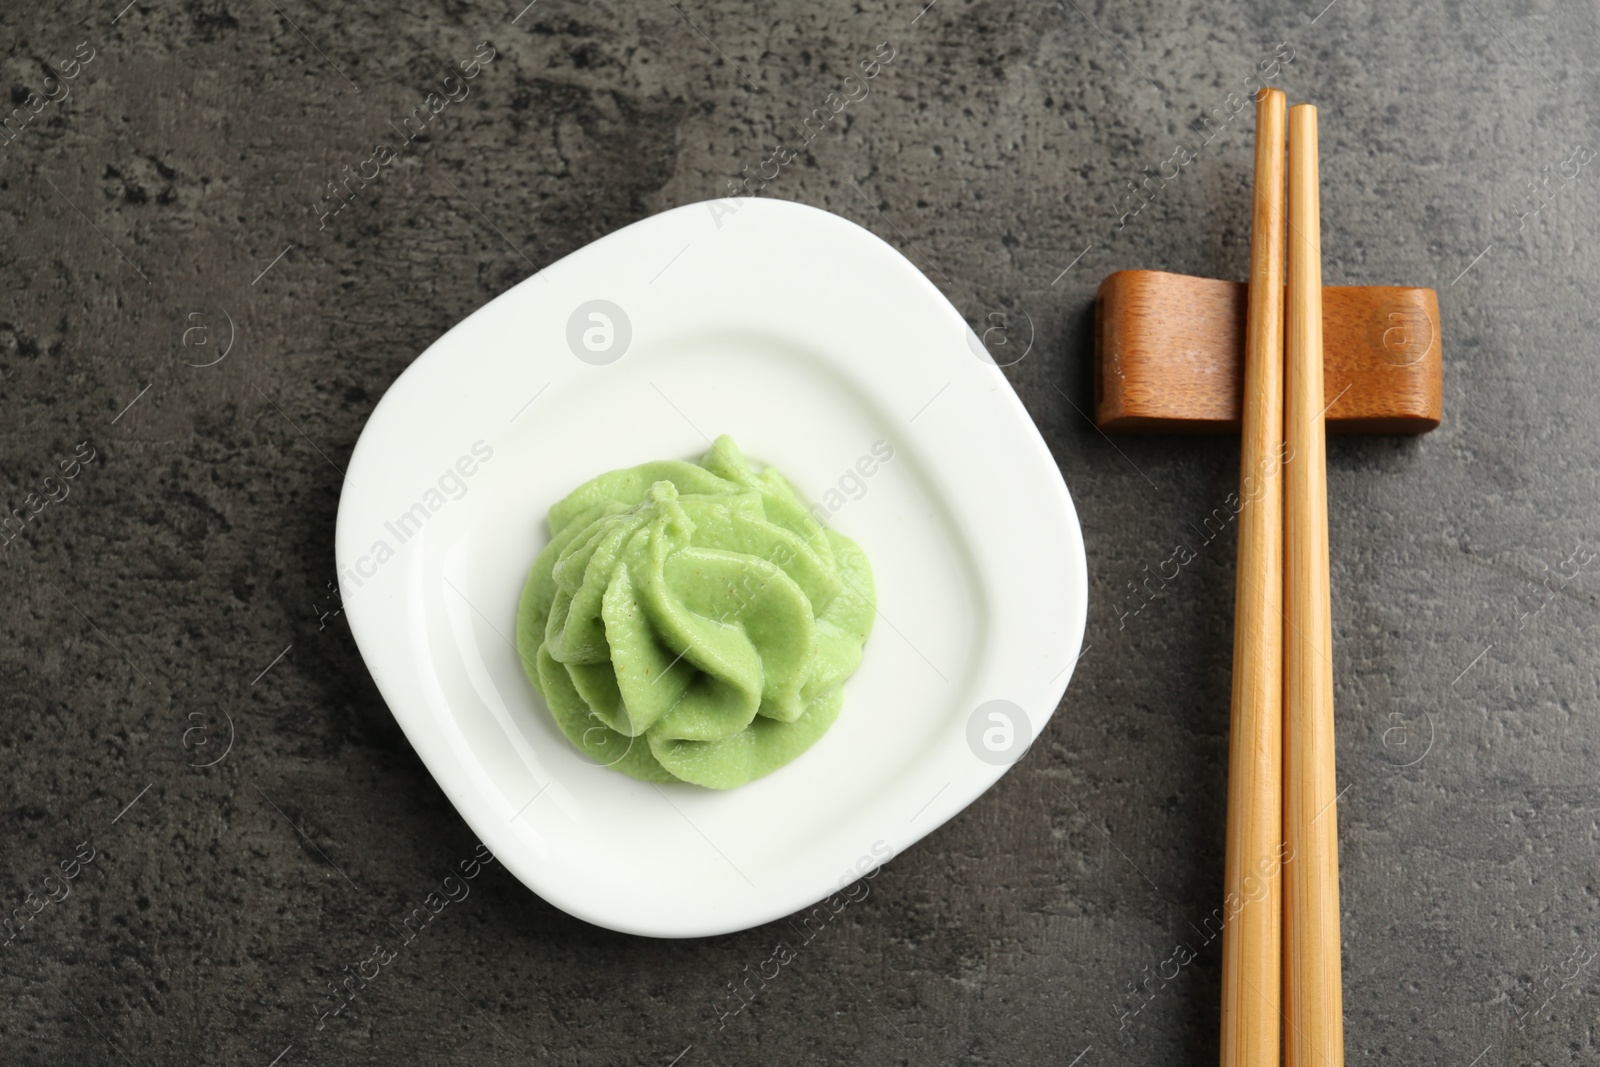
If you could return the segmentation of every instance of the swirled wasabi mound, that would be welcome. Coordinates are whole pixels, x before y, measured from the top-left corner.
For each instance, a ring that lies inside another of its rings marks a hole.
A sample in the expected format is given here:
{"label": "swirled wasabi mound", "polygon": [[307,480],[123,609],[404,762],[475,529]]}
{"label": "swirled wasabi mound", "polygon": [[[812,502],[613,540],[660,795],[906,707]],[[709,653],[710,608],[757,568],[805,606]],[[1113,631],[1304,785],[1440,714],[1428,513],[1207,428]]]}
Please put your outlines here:
{"label": "swirled wasabi mound", "polygon": [[715,789],[733,788],[774,771],[806,751],[836,720],[842,704],[842,684],[857,668],[876,613],[871,567],[855,542],[817,523],[788,482],[771,467],[755,472],[729,436],[723,435],[700,462],[661,461],[603,474],[581,486],[549,510],[550,544],[537,556],[521,596],[516,641],[527,674],[567,738],[595,762],[645,781],[684,781]]}

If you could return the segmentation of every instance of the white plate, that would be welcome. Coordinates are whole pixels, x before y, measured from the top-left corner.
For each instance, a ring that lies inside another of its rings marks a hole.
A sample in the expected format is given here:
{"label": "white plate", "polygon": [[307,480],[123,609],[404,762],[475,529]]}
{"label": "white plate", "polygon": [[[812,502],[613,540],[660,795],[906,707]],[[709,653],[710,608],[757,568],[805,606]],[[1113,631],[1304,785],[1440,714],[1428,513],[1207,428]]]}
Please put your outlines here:
{"label": "white plate", "polygon": [[[505,866],[538,895],[575,916],[618,931],[665,937],[707,936],[748,928],[810,906],[930,833],[992,785],[1044,726],[1063,695],[1082,640],[1087,600],[1085,555],[1073,506],[1053,459],[1015,394],[957,311],[907,259],[865,229],[821,210],[767,198],[690,204],[637,223],[589,245],[487,304],[431,346],[388,390],[360,436],[343,490],[335,539],[342,597],[355,638],[378,687],[414,747],[463,817]],[[725,431],[756,461],[773,464],[865,550],[876,575],[880,614],[836,725],[808,752],[770,776],[729,792],[646,784],[588,762],[559,732],[523,673],[511,637],[524,574],[548,537],[547,508],[596,473],[660,458],[698,458]],[[877,442],[888,442],[894,457],[853,475]]]}

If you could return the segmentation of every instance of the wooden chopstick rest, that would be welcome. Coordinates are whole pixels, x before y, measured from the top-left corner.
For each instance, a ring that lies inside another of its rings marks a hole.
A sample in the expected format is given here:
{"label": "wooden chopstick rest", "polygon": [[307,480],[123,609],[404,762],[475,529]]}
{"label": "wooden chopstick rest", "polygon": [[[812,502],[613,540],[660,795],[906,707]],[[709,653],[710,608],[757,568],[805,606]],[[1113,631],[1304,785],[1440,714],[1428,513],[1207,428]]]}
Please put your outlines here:
{"label": "wooden chopstick rest", "polygon": [[[1239,432],[1242,404],[1247,284],[1153,271],[1129,270],[1111,274],[1101,283],[1096,304],[1095,418],[1101,430],[1133,432]],[[1323,288],[1324,394],[1331,402],[1325,418],[1330,433],[1421,434],[1438,426],[1442,415],[1442,353],[1436,292],[1425,288],[1363,286]]]}

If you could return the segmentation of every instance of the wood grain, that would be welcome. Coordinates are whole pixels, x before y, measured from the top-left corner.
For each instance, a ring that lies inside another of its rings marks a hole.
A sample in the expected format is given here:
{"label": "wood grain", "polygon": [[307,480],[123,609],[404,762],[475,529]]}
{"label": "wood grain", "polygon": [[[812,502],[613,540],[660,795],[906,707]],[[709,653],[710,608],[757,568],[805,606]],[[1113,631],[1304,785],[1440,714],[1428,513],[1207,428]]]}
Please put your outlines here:
{"label": "wood grain", "polygon": [[[1242,407],[1247,284],[1150,271],[1120,271],[1103,279],[1096,304],[1095,408],[1097,425],[1109,432],[1238,432]],[[1442,363],[1438,303],[1433,289],[1363,286],[1323,288],[1324,390],[1332,404],[1326,416],[1330,432],[1416,434],[1436,428],[1442,415]]]}
{"label": "wood grain", "polygon": [[1280,90],[1264,89],[1258,94],[1249,282],[1243,383],[1238,535],[1228,782],[1222,957],[1221,1067],[1277,1067],[1280,1040],[1281,894],[1280,863],[1282,776],[1282,462],[1284,399],[1284,256],[1285,96]]}
{"label": "wood grain", "polygon": [[1285,500],[1284,829],[1289,856],[1284,870],[1284,1046],[1286,1067],[1343,1067],[1343,1041],[1329,557],[1324,417],[1323,331],[1316,109],[1300,104],[1289,111],[1288,219],[1285,433],[1290,452],[1285,465]]}

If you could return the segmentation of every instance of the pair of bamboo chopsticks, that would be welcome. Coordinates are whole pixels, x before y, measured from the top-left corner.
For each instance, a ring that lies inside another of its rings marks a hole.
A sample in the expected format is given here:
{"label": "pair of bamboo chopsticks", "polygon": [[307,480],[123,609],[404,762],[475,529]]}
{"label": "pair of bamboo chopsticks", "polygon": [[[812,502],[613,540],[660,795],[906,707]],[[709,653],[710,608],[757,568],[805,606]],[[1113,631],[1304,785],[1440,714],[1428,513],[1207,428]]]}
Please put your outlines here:
{"label": "pair of bamboo chopsticks", "polygon": [[1223,941],[1222,1067],[1274,1067],[1281,1033],[1286,1067],[1343,1067],[1343,1047],[1332,695],[1331,624],[1324,417],[1317,111],[1307,104],[1289,108],[1287,122],[1287,270],[1285,266],[1285,96],[1278,89],[1259,92],[1246,340],[1235,639],[1230,743]]}

